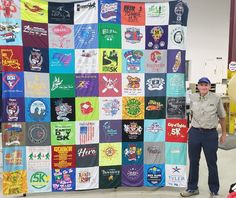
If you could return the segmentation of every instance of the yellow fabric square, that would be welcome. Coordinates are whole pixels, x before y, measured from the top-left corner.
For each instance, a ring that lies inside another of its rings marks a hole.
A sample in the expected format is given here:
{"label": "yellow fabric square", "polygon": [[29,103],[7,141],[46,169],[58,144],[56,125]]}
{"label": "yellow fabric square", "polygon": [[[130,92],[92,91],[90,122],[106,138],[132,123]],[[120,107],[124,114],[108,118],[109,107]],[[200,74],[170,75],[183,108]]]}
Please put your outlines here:
{"label": "yellow fabric square", "polygon": [[117,165],[121,165],[122,163],[121,146],[122,148],[121,143],[103,143],[99,144],[99,166],[106,166]]}
{"label": "yellow fabric square", "polygon": [[123,97],[122,100],[122,105],[123,103],[122,110],[122,118],[125,119],[144,119],[144,97]]}
{"label": "yellow fabric square", "polygon": [[48,23],[48,2],[40,0],[21,0],[21,14],[22,20],[34,22],[43,23]]}

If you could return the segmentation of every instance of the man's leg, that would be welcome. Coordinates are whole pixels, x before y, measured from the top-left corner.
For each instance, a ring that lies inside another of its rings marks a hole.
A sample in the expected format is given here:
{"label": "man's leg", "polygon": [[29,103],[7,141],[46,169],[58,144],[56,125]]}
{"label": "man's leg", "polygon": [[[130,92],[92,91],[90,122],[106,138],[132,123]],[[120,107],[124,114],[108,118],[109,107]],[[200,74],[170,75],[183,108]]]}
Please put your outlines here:
{"label": "man's leg", "polygon": [[212,193],[217,194],[219,190],[219,181],[217,163],[217,159],[218,141],[218,134],[216,130],[211,131],[207,132],[206,133],[205,138],[203,141],[203,149],[207,163],[208,167],[209,174],[208,177],[208,182],[209,188]]}
{"label": "man's leg", "polygon": [[201,151],[201,133],[198,129],[192,128],[189,130],[188,139],[188,150],[190,166],[189,168],[188,187],[188,189],[193,190],[199,189],[198,188],[199,170],[199,163]]}

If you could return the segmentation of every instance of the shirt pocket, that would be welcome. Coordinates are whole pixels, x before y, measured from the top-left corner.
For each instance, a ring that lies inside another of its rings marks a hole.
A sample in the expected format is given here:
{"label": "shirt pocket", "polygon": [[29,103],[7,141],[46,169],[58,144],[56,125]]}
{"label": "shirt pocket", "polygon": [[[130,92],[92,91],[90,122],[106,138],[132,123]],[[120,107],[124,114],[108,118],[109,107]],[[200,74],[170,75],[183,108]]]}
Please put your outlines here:
{"label": "shirt pocket", "polygon": [[211,114],[215,114],[217,110],[216,105],[212,103],[211,103],[207,104],[207,106],[205,107],[205,111]]}

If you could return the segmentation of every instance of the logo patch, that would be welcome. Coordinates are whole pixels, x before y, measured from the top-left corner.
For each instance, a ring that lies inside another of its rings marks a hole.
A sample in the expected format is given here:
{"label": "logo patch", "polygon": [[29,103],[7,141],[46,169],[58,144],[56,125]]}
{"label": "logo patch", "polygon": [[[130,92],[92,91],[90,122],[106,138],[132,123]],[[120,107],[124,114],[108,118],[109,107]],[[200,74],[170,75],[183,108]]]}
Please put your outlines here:
{"label": "logo patch", "polygon": [[134,27],[130,28],[127,28],[125,32],[125,35],[124,35],[127,42],[134,44],[136,43],[140,43],[143,37],[143,34],[141,33],[139,28],[135,28]]}
{"label": "logo patch", "polygon": [[17,84],[20,80],[19,76],[16,75],[18,74],[5,74],[3,78],[3,80],[8,87],[12,90]]}
{"label": "logo patch", "polygon": [[37,124],[35,124],[31,126],[30,127],[28,130],[28,136],[31,142],[36,144],[40,144],[46,141],[46,140],[48,136],[47,130],[43,125]]}
{"label": "logo patch", "polygon": [[14,54],[12,49],[2,49],[1,51],[2,61],[2,65],[6,67],[11,67],[13,69],[20,69],[20,64],[18,59],[15,59],[13,58]]}
{"label": "logo patch", "polygon": [[101,4],[101,8],[100,17],[102,21],[111,21],[116,20],[117,16],[116,18],[116,15],[118,11],[118,3],[116,2],[114,3],[105,3]]}
{"label": "logo patch", "polygon": [[33,48],[30,53],[29,57],[30,69],[32,71],[41,71],[42,69],[43,57],[41,53],[40,49],[37,49]]}
{"label": "logo patch", "polygon": [[37,171],[39,172],[35,172],[31,177],[30,180],[30,184],[31,184],[33,188],[40,189],[41,189],[47,186],[50,180],[50,176],[49,176],[45,173],[41,171]]}
{"label": "logo patch", "polygon": [[148,168],[147,175],[147,180],[150,184],[154,185],[160,183],[162,179],[163,175],[162,177],[162,173],[161,169],[155,166]]}
{"label": "logo patch", "polygon": [[13,121],[18,121],[19,117],[20,109],[20,107],[16,99],[9,99],[7,103],[6,110],[8,117],[8,121],[12,122]]}

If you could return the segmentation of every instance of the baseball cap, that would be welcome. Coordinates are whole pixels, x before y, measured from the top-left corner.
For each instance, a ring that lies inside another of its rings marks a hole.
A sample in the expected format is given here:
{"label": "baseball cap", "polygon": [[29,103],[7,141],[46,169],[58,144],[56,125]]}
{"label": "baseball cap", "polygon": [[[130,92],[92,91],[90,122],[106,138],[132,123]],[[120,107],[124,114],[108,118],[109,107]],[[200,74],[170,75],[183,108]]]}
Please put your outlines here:
{"label": "baseball cap", "polygon": [[210,80],[206,77],[203,77],[199,79],[198,84],[200,83],[204,83],[211,84]]}

